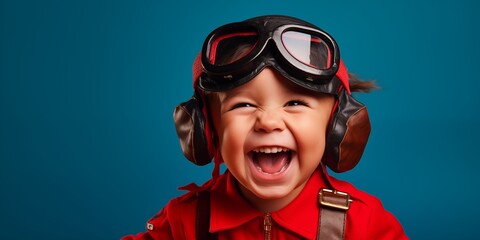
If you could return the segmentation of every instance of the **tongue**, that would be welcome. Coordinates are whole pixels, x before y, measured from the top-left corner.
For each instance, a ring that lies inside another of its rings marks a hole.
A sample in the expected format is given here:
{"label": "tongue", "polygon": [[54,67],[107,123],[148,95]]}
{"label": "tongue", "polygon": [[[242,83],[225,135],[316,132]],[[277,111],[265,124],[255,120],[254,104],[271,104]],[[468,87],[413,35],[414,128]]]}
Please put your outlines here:
{"label": "tongue", "polygon": [[256,153],[255,156],[254,160],[257,166],[261,168],[263,172],[271,174],[277,173],[281,171],[284,166],[288,163],[289,155],[287,152],[282,152],[278,153]]}

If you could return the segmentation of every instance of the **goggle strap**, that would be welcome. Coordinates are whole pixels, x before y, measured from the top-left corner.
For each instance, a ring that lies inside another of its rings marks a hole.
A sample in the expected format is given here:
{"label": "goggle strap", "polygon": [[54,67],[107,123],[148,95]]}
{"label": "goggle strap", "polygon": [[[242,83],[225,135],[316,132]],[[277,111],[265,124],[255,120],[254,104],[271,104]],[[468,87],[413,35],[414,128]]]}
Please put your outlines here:
{"label": "goggle strap", "polygon": [[[342,59],[340,59],[340,65],[336,75],[340,80],[341,82],[348,94],[351,94],[349,83],[348,71],[347,70],[345,64],[344,64]],[[202,71],[201,57],[201,53],[199,53],[196,57],[193,64],[192,68],[193,78],[193,87],[195,90],[198,85],[198,81],[200,76],[201,76],[203,69]]]}

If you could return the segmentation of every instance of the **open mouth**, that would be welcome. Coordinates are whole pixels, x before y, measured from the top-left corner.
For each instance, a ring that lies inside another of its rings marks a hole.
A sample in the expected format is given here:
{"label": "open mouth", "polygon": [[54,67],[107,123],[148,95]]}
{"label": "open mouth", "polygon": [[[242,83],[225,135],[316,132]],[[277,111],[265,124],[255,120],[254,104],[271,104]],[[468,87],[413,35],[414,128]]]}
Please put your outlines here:
{"label": "open mouth", "polygon": [[279,174],[285,171],[288,167],[291,161],[292,157],[292,151],[289,149],[281,147],[265,147],[261,148],[255,149],[252,152],[252,159],[255,166],[259,171],[263,173],[272,175]]}

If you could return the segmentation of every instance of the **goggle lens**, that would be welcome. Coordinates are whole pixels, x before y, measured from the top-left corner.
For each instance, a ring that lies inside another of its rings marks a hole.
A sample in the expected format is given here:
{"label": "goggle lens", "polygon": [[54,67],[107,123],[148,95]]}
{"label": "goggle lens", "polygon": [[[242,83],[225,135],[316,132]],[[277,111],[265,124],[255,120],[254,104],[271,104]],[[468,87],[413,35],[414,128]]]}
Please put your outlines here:
{"label": "goggle lens", "polygon": [[[299,61],[308,66],[321,70],[329,69],[331,66],[331,52],[329,46],[319,37],[311,34],[294,31],[285,31],[281,36],[281,40],[283,45],[290,55]],[[209,60],[212,65],[221,66],[227,65],[235,62],[243,58],[254,49],[258,41],[259,37],[256,32],[240,32],[238,33],[232,33],[220,36],[212,41],[209,56]]]}
{"label": "goggle lens", "polygon": [[322,70],[329,69],[331,66],[331,52],[329,47],[320,37],[309,34],[296,31],[285,31],[281,36],[282,43],[289,54],[299,61],[311,67]]}
{"label": "goggle lens", "polygon": [[239,60],[246,56],[250,52],[253,50],[258,41],[258,34],[255,32],[242,32],[238,33],[233,33],[224,35],[219,37],[213,41],[211,46],[209,58],[211,65],[221,66],[230,64]]}

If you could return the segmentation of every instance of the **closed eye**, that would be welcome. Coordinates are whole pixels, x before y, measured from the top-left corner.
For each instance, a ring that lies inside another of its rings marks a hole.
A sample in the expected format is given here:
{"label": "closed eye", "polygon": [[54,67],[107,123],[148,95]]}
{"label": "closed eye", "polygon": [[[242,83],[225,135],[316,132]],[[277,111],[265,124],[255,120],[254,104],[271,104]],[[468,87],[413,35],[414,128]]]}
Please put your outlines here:
{"label": "closed eye", "polygon": [[243,108],[254,107],[252,104],[248,103],[237,103],[239,104],[235,104],[231,109],[232,110],[240,108]]}
{"label": "closed eye", "polygon": [[288,106],[309,106],[309,104],[302,100],[292,100],[288,102],[285,104],[286,108]]}

